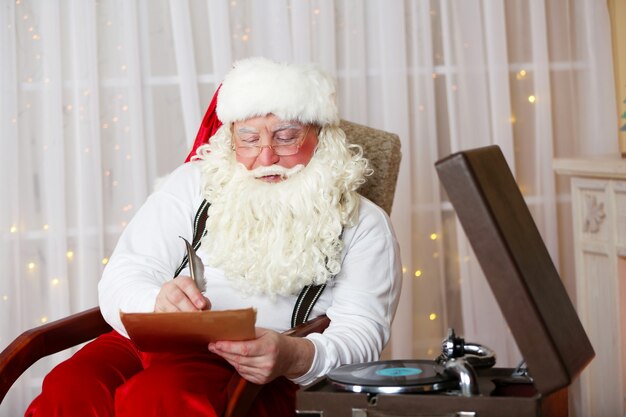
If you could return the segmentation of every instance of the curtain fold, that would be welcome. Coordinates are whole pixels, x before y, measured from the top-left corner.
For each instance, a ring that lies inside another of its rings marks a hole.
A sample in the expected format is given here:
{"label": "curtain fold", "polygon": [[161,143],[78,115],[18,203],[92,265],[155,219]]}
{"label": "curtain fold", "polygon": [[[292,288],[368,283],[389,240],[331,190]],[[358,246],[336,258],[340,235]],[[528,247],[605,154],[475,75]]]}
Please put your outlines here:
{"label": "curtain fold", "polygon": [[[218,85],[231,67],[233,59],[231,30],[229,8],[229,0],[206,0],[207,8],[207,15],[210,33],[209,45],[212,56],[214,72],[213,82]],[[200,44],[205,44],[207,40],[203,40]],[[203,101],[208,103],[204,97]]]}
{"label": "curtain fold", "polygon": [[[18,94],[20,85],[17,62],[17,18],[13,1],[0,5],[0,23],[3,33],[0,37],[0,56],[4,57],[0,70],[0,138],[12,138],[12,140],[2,140],[3,148],[3,157],[0,166],[0,191],[3,197],[0,201],[0,225],[2,232],[0,242],[0,266],[5,277],[19,277],[24,271],[18,271],[18,265],[23,265],[20,249],[22,238],[19,232],[21,225],[19,221],[20,181],[18,166],[20,145],[16,139],[18,132],[18,120],[20,113]],[[0,349],[4,347],[18,331],[15,327],[15,322],[24,327],[26,322],[21,308],[12,300],[18,300],[24,293],[22,280],[5,278],[0,285],[0,317],[7,318],[11,316],[12,320],[0,319]],[[23,377],[14,388],[13,401],[6,408],[15,409],[15,404],[24,397],[25,385]]]}
{"label": "curtain fold", "polygon": [[[67,195],[67,185],[66,180],[68,172],[66,163],[62,107],[62,70],[61,56],[57,54],[47,54],[42,61],[41,76],[38,81],[39,92],[33,99],[32,107],[41,109],[41,121],[34,129],[34,135],[45,139],[41,143],[41,147],[36,146],[33,150],[34,162],[39,171],[33,179],[36,195],[35,205],[41,208],[36,221],[40,229],[46,232],[46,238],[39,241],[37,253],[31,253],[32,259],[27,266],[34,274],[41,270],[43,280],[31,281],[31,290],[40,292],[43,296],[41,302],[38,306],[42,323],[47,321],[52,316],[59,316],[68,313],[69,309],[67,304],[68,294],[62,291],[55,294],[61,298],[61,303],[51,302],[52,297],[49,279],[53,276],[67,276],[67,263],[63,262],[67,242],[66,201],[54,195]],[[60,6],[58,2],[46,2],[41,11],[42,16],[47,16],[42,21],[40,33],[34,35],[40,37],[42,51],[59,51],[61,43],[61,23]]]}
{"label": "curtain fold", "polygon": [[[104,203],[106,199],[103,186],[104,174],[102,168],[105,155],[99,121],[100,113],[99,99],[100,95],[97,50],[97,38],[92,28],[97,25],[95,3],[75,1],[69,7],[66,3],[62,14],[67,17],[64,39],[70,43],[73,53],[67,57],[66,71],[71,75],[65,83],[64,99],[62,106],[66,128],[64,136],[67,147],[66,154],[67,167],[73,173],[68,176],[68,190],[71,195],[65,215],[71,229],[76,229],[76,239],[58,259],[65,262],[69,258],[76,258],[77,270],[75,276],[79,277],[63,286],[68,293],[71,312],[81,310],[97,304],[97,296],[92,292],[106,251],[104,246],[105,234]],[[61,277],[69,277],[67,270]]]}
{"label": "curtain fold", "polygon": [[[133,162],[122,164],[125,178],[132,179],[130,186],[132,191],[129,197],[128,203],[137,208],[143,203],[150,191],[148,173],[155,175],[155,168],[147,172],[146,165],[150,163],[146,159],[146,151],[152,146],[149,135],[144,126],[154,126],[155,114],[154,109],[150,111],[142,111],[147,103],[155,104],[155,100],[152,90],[145,85],[145,81],[157,75],[152,71],[151,62],[141,53],[149,48],[149,42],[155,42],[147,39],[151,36],[146,21],[150,13],[147,9],[151,6],[144,2],[140,2],[143,11],[139,12],[137,2],[119,1],[118,5],[110,11],[120,10],[123,38],[117,40],[124,50],[117,74],[125,79],[124,88],[119,89],[123,97],[127,96],[130,113],[130,129],[122,147],[123,159]],[[112,113],[116,113],[116,109],[111,109]],[[153,153],[159,152],[155,147]],[[116,118],[112,116],[111,121]]]}
{"label": "curtain fold", "polygon": [[[500,366],[516,366],[521,356],[434,170],[433,163],[454,151],[493,144],[501,147],[568,289],[574,289],[570,230],[559,226],[559,214],[570,209],[567,184],[555,181],[551,166],[553,157],[618,154],[609,18],[605,2],[532,0],[526,3],[514,0],[267,0],[7,0],[0,5],[0,137],[4,146],[0,160],[0,272],[6,279],[0,280],[0,349],[24,330],[95,305],[98,278],[122,230],[152,190],[156,179],[169,173],[185,159],[215,89],[236,59],[261,55],[278,60],[317,63],[337,78],[340,115],[345,119],[399,134],[403,154],[392,217],[402,250],[404,287],[386,358],[435,358],[448,326],[469,340],[495,348]],[[39,390],[42,376],[71,351],[40,362],[20,380],[0,407],[0,415],[19,415]]]}
{"label": "curtain fold", "polygon": [[198,127],[202,119],[199,107],[200,100],[199,99],[196,65],[194,57],[194,46],[195,40],[193,39],[189,5],[187,0],[179,1],[170,0],[170,5],[169,9],[172,21],[173,45],[176,57],[177,70],[179,79],[180,92],[185,131],[185,136],[187,139],[187,145],[190,149],[193,144]]}
{"label": "curtain fold", "polygon": [[[416,2],[408,5],[407,16],[407,44],[413,46],[408,48],[409,84],[409,113],[410,133],[403,145],[403,159],[408,161],[410,184],[409,205],[404,209],[413,210],[401,217],[411,221],[409,232],[412,246],[409,250],[409,258],[403,252],[403,260],[407,269],[403,290],[410,294],[410,302],[406,308],[410,308],[411,330],[406,337],[411,339],[412,357],[427,358],[436,353],[435,341],[446,331],[446,325],[456,327],[448,307],[444,242],[442,235],[445,220],[441,208],[441,194],[439,182],[433,168],[441,153],[437,139],[440,135],[437,118],[440,111],[438,107],[436,79],[435,45],[432,41],[432,33],[436,29],[428,2]],[[393,347],[398,342],[394,338]],[[407,281],[410,285],[407,291]]]}

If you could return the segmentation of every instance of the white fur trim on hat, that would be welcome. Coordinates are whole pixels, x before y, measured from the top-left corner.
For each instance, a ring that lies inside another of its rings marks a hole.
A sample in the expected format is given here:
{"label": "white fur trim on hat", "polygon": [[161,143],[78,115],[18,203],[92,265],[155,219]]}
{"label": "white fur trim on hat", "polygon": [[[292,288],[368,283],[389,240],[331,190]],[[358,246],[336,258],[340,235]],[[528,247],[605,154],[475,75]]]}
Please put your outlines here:
{"label": "white fur trim on hat", "polygon": [[233,69],[226,75],[218,94],[217,115],[221,122],[226,125],[232,122],[244,120],[248,118],[273,114],[283,120],[297,120],[303,123],[312,123],[322,126],[339,124],[339,118],[335,97],[336,93],[333,78],[314,65],[300,65],[275,62],[265,58],[248,58],[235,63]]}

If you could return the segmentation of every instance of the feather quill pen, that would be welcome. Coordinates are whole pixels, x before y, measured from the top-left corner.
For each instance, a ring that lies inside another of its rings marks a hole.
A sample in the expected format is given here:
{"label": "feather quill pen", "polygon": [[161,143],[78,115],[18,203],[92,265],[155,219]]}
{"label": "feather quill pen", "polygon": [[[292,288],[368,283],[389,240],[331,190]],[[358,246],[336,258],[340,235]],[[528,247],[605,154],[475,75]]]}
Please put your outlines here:
{"label": "feather quill pen", "polygon": [[185,241],[190,272],[191,277],[200,291],[204,293],[206,289],[206,283],[204,277],[204,266],[202,261],[196,253],[191,244],[183,237],[180,238]]}

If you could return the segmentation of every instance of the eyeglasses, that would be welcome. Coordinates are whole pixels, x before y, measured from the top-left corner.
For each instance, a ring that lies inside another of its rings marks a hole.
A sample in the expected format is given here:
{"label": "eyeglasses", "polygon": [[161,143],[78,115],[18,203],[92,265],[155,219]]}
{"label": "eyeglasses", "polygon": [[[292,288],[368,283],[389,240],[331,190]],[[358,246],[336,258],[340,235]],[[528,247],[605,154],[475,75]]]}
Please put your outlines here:
{"label": "eyeglasses", "polygon": [[244,157],[257,157],[261,152],[263,148],[271,148],[275,154],[279,156],[287,156],[294,155],[298,153],[308,134],[311,125],[308,125],[305,130],[303,126],[290,126],[276,130],[273,134],[271,145],[260,145],[261,138],[259,133],[251,132],[238,134],[233,128],[233,134],[235,138],[233,147],[237,155]]}

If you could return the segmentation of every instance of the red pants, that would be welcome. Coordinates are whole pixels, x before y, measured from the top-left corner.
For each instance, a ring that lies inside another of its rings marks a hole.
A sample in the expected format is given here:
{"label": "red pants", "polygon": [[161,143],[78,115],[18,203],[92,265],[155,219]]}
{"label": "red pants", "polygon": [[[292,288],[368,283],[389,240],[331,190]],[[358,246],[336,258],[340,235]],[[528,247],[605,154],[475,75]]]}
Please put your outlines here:
{"label": "red pants", "polygon": [[[66,361],[58,365],[45,377],[41,393],[31,404],[25,413],[25,417],[96,417],[189,416],[216,417],[222,414],[226,406],[225,387],[235,371],[225,360],[209,352],[189,354],[157,353],[145,353],[138,351],[131,341],[115,332],[111,332],[101,336],[87,345]],[[279,378],[263,387],[248,415],[254,416],[294,416],[296,385],[284,378]]]}

